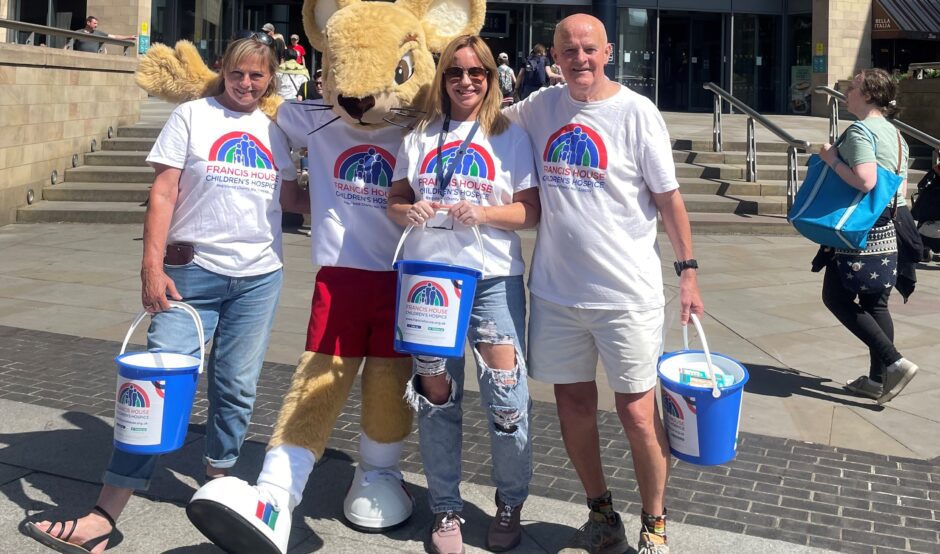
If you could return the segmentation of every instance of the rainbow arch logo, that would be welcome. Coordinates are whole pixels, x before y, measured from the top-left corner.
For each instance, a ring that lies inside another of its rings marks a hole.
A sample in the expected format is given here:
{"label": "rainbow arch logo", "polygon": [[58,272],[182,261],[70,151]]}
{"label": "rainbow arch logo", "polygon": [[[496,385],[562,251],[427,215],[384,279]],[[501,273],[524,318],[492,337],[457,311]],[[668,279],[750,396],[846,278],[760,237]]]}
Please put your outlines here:
{"label": "rainbow arch logo", "polygon": [[386,150],[377,146],[367,144],[353,147],[345,151],[339,155],[334,165],[333,176],[337,179],[352,182],[359,182],[370,185],[386,188],[390,187],[396,159]]}
{"label": "rainbow arch logo", "polygon": [[[466,152],[460,161],[460,166],[455,169],[454,174],[477,179],[491,181],[495,179],[495,165],[492,157],[488,151],[479,145],[471,142]],[[441,159],[443,167],[442,173],[446,174],[458,150],[463,141],[455,141],[443,145],[441,152]],[[437,150],[435,149],[426,155],[420,167],[420,174],[436,174],[437,168]]]}
{"label": "rainbow arch logo", "polygon": [[681,408],[673,397],[668,394],[662,394],[663,405],[663,409],[665,413],[678,419],[683,421],[684,416]]}
{"label": "rainbow arch logo", "polygon": [[224,135],[214,142],[209,152],[209,161],[215,161],[234,164],[254,169],[272,169],[277,170],[272,153],[262,142],[250,133],[238,131],[234,131]]}
{"label": "rainbow arch logo", "polygon": [[135,408],[150,408],[150,402],[149,397],[143,389],[134,383],[125,383],[120,388],[118,392],[118,403],[124,405]]}
{"label": "rainbow arch logo", "polygon": [[578,123],[572,123],[564,126],[551,135],[547,141],[543,156],[543,161],[555,163],[594,168],[603,170],[607,168],[607,155],[606,148],[599,134],[588,126]]}
{"label": "rainbow arch logo", "polygon": [[444,307],[448,307],[448,297],[444,289],[438,283],[428,280],[417,282],[410,290],[407,297],[409,303],[419,304]]}

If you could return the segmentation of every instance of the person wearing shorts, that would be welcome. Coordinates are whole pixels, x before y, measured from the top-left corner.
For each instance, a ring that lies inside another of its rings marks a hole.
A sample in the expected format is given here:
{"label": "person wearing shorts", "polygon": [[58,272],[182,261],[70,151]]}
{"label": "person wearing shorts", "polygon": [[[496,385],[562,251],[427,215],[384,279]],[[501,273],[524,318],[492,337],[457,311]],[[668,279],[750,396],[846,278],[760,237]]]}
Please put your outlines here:
{"label": "person wearing shorts", "polygon": [[628,547],[623,524],[613,507],[602,469],[596,415],[598,396],[595,375],[598,359],[603,364],[630,447],[642,505],[642,523],[637,551],[641,554],[667,554],[665,493],[669,463],[668,443],[655,401],[656,361],[662,349],[664,297],[656,228],[659,213],[676,256],[683,325],[692,313],[704,313],[697,281],[688,216],[678,188],[668,132],[659,112],[649,100],[606,78],[603,68],[612,50],[602,23],[591,15],[577,14],[562,20],[555,29],[553,53],[567,84],[543,89],[503,111],[528,132],[534,151],[542,154],[537,162],[542,212],[530,277],[529,377],[553,384],[563,439],[586,493],[590,516],[562,552],[621,552]]}

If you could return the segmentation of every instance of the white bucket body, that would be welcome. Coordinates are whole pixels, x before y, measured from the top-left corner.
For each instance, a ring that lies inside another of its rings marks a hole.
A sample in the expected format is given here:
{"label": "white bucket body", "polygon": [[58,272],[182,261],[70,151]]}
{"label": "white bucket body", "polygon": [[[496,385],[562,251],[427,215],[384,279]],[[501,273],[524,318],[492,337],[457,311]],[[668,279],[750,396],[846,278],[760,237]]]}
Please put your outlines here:
{"label": "white bucket body", "polygon": [[403,342],[446,348],[452,348],[462,343],[464,337],[457,337],[460,320],[461,295],[455,286],[462,286],[462,281],[423,275],[401,274],[401,279],[397,328]]}

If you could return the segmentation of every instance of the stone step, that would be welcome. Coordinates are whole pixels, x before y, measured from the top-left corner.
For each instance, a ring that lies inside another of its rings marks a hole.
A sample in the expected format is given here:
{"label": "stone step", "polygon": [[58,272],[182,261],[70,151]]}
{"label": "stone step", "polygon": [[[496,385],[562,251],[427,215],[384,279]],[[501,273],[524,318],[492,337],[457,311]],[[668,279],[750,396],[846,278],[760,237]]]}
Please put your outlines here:
{"label": "stone step", "polygon": [[66,182],[53,186],[47,186],[42,190],[42,200],[53,201],[82,202],[131,202],[142,203],[147,200],[150,190],[150,185],[146,183],[119,183],[83,182]]}
{"label": "stone step", "polygon": [[79,167],[66,170],[65,178],[66,182],[105,182],[114,183],[118,182],[135,183],[152,183],[154,178],[154,170],[150,167],[131,167],[133,166],[121,167],[81,166]]}
{"label": "stone step", "polygon": [[130,223],[143,224],[146,208],[137,203],[121,202],[90,202],[42,201],[29,206],[22,207],[17,210],[17,223],[50,223],[54,222],[75,223]]}
{"label": "stone step", "polygon": [[111,139],[107,139],[102,142],[102,151],[144,151],[149,152],[152,148],[155,142],[156,138],[136,138],[116,137]]}
{"label": "stone step", "polygon": [[[689,217],[692,230],[694,236],[707,235],[760,235],[783,236],[794,236],[798,234],[783,215],[765,215],[714,213],[690,213]],[[659,231],[664,232],[663,223],[659,222]]]}
{"label": "stone step", "polygon": [[744,195],[749,196],[786,196],[786,181],[773,181],[769,180],[757,182],[748,182],[741,179],[708,179],[687,177],[679,179],[680,189],[683,195],[692,194]]}
{"label": "stone step", "polygon": [[[692,139],[674,138],[672,141],[672,148],[676,150],[681,150],[707,152],[711,152],[713,148],[711,139],[702,140],[700,139]],[[758,142],[756,146],[758,153],[763,152],[787,152],[788,146],[785,142]],[[747,146],[746,141],[734,141],[722,140],[722,151],[735,151],[746,152]],[[818,150],[820,144],[813,144],[811,141],[810,152],[814,152]]]}
{"label": "stone step", "polygon": [[[725,151],[721,152],[701,151],[673,150],[673,160],[678,163],[691,163],[700,165],[717,164],[723,164],[742,165],[746,164],[747,154],[743,151]],[[759,165],[787,165],[787,154],[783,152],[765,152],[758,150],[757,155],[757,161]],[[931,166],[932,160],[929,155],[921,156],[910,155],[909,168],[927,169]],[[809,159],[809,154],[800,153],[797,159],[799,165],[805,166]]]}
{"label": "stone step", "polygon": [[683,194],[683,198],[688,211],[696,213],[725,213],[748,214],[782,215],[786,213],[786,196],[761,196],[698,194]]}
{"label": "stone step", "polygon": [[148,166],[146,159],[150,151],[97,151],[99,152],[89,153],[84,155],[84,165],[89,166],[104,167],[144,167]]}
{"label": "stone step", "polygon": [[162,129],[162,125],[158,125],[150,123],[146,124],[139,124],[131,126],[121,127],[118,129],[117,136],[121,138],[154,138],[158,137]]}

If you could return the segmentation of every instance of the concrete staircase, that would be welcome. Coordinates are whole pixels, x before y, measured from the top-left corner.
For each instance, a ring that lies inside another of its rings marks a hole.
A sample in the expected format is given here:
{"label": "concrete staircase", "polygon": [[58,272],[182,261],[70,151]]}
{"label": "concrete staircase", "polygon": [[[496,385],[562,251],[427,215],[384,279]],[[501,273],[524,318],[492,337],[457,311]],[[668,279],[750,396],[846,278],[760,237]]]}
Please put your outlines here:
{"label": "concrete staircase", "polygon": [[[786,145],[779,142],[758,143],[757,183],[745,182],[745,142],[725,141],[725,152],[712,152],[711,141],[674,139],[673,156],[682,192],[695,234],[755,234],[788,235],[796,233],[786,220]],[[149,189],[155,172],[144,161],[173,106],[151,100],[142,107],[142,119],[138,124],[118,129],[116,137],[103,141],[102,150],[84,155],[84,165],[66,171],[64,182],[43,189],[41,202],[19,209],[17,222],[65,222],[142,223]],[[914,187],[929,166],[929,149],[911,146],[913,169],[909,172],[910,188]],[[801,152],[798,157],[800,178],[809,155]]]}
{"label": "concrete staircase", "polygon": [[119,128],[113,138],[103,140],[99,151],[83,154],[83,165],[65,170],[64,180],[55,185],[48,185],[42,190],[41,201],[17,210],[17,223],[58,222],[104,223],[124,223],[143,224],[145,205],[155,173],[144,161],[174,106],[157,100],[148,100],[142,104],[140,121],[136,125]]}

